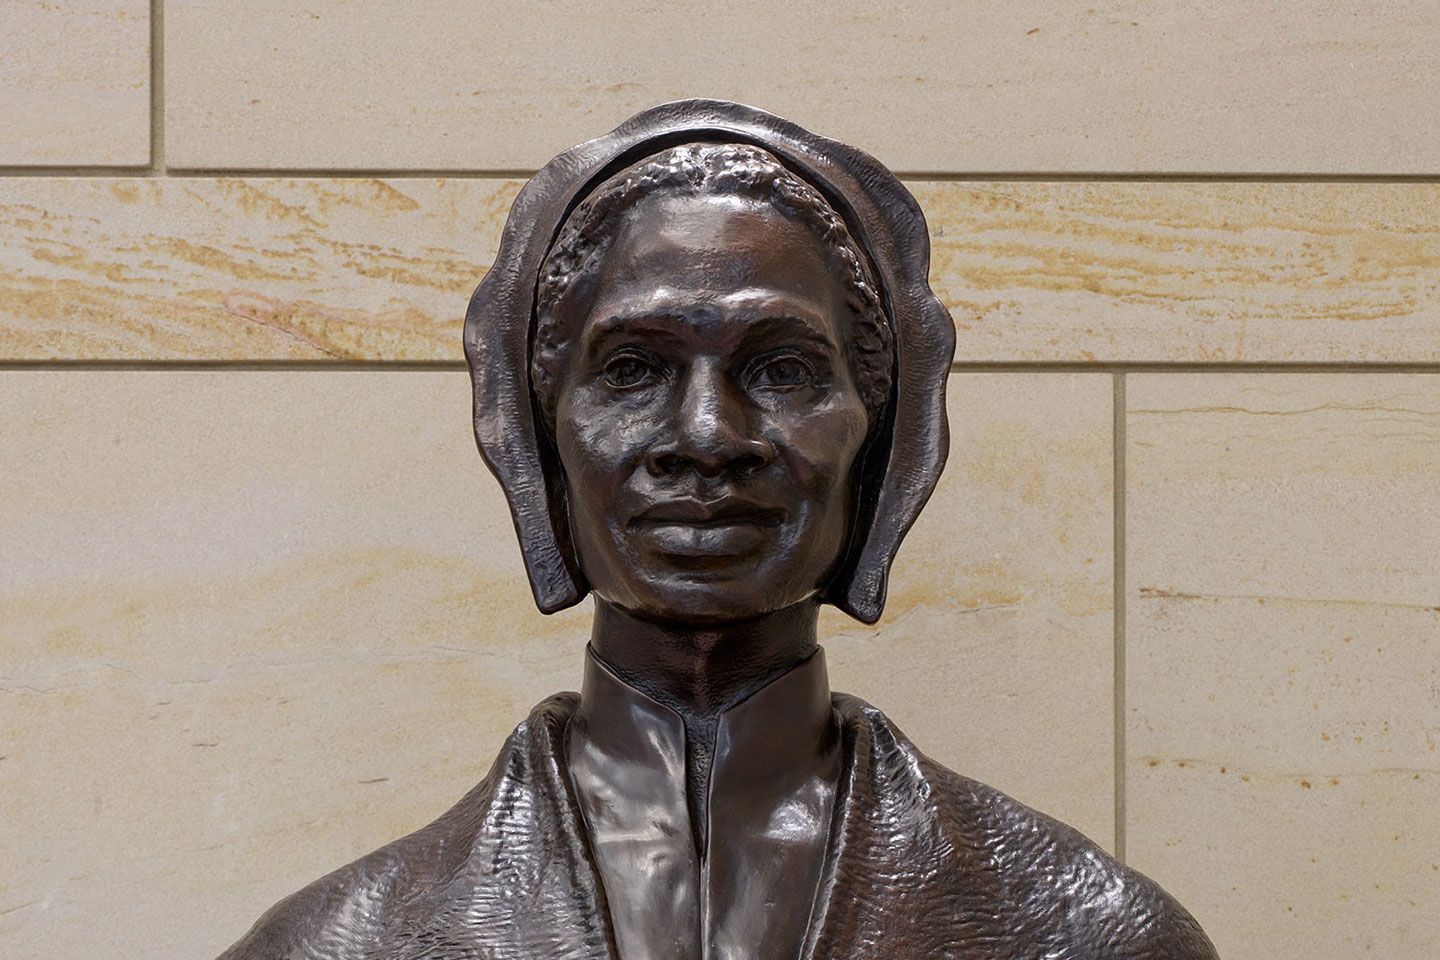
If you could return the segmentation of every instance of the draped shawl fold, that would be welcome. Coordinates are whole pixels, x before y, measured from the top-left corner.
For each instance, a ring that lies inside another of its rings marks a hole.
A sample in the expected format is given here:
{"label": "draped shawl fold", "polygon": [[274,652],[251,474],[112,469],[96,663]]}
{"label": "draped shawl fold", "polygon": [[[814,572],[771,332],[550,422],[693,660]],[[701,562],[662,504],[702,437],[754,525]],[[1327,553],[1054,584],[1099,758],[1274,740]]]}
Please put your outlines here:
{"label": "draped shawl fold", "polygon": [[[880,711],[855,697],[836,693],[833,700],[842,731],[843,769],[819,888],[802,957],[806,960],[1215,960],[1213,948],[1195,921],[1153,882],[1118,863],[1075,830],[927,759]],[[542,701],[509,737],[487,777],[434,823],[320,879],[271,908],[222,960],[617,960],[604,894],[566,767],[565,730],[579,697],[567,692]],[[753,956],[770,960],[761,943]]]}

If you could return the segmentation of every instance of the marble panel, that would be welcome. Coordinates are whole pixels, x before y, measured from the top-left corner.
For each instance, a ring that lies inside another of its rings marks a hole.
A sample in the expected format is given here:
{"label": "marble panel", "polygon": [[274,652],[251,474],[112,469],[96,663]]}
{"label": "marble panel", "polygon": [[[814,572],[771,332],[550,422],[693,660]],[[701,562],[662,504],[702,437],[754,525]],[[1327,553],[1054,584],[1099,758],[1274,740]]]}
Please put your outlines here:
{"label": "marble panel", "polygon": [[637,0],[603,4],[361,0],[338,6],[318,0],[255,0],[242,4],[166,0],[167,148],[171,165],[204,168],[533,169],[562,149],[607,130],[639,109],[677,97],[706,96],[751,102],[870,151],[895,169],[913,172],[1000,172],[1435,173],[1440,162],[1434,77],[1440,69],[1440,20],[1428,0],[1294,4],[1215,0],[1202,4],[1161,4],[1119,0],[1083,5],[1037,0],[998,4],[831,2],[656,5]]}
{"label": "marble panel", "polygon": [[1300,958],[1371,955],[1399,960],[1425,960],[1440,950],[1440,706],[1440,407],[1440,376],[1363,374],[1132,375],[1127,381],[1126,766],[1126,847],[1131,863],[1163,880],[1196,913],[1224,957]]}
{"label": "marble panel", "polygon": [[150,0],[9,0],[3,5],[4,29],[0,31],[0,160],[0,166],[144,166],[150,162]]}

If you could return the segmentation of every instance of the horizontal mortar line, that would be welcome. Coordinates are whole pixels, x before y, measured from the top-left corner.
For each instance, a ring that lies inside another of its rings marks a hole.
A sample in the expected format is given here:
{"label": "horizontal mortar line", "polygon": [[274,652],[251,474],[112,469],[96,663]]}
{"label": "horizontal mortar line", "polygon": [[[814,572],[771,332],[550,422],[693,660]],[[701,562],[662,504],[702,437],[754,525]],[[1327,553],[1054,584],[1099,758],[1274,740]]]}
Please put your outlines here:
{"label": "horizontal mortar line", "polygon": [[228,360],[183,359],[117,360],[100,359],[68,360],[0,360],[0,372],[16,370],[71,370],[126,371],[160,370],[177,371],[207,370],[216,371],[397,371],[414,370],[425,371],[466,370],[465,360],[374,360],[352,359],[336,360],[306,359],[298,360],[270,359]]}
{"label": "horizontal mortar line", "polygon": [[[149,165],[51,165],[0,165],[0,177],[108,177],[123,176],[169,178],[406,179],[529,179],[537,170],[530,168],[502,169],[366,167],[180,167],[170,164],[162,172]],[[1247,173],[1056,172],[937,171],[893,171],[901,180],[956,182],[1231,183],[1324,184],[1440,184],[1440,174],[1355,173],[1351,174]]]}
{"label": "horizontal mortar line", "polygon": [[[899,179],[965,182],[1198,182],[1355,183],[1440,183],[1440,174],[1287,174],[1125,173],[892,171]],[[244,167],[184,168],[171,165],[169,176],[222,176],[310,178],[340,178],[347,177],[382,178],[530,179],[538,170],[526,168],[509,169],[385,168],[266,168]]]}
{"label": "horizontal mortar line", "polygon": [[[1385,374],[1440,374],[1440,361],[1422,362],[1186,362],[988,361],[962,361],[951,364],[951,373],[1083,373],[1106,374],[1146,373],[1244,373],[1323,374],[1358,373]],[[325,359],[105,359],[0,359],[0,370],[282,370],[286,371],[383,370],[466,370],[464,359],[405,360]]]}
{"label": "horizontal mortar line", "polygon": [[213,168],[179,167],[172,164],[168,167],[167,176],[178,178],[214,177],[219,178],[243,177],[248,178],[327,179],[467,179],[486,180],[529,179],[536,173],[535,169],[391,168],[311,168],[217,167]]}
{"label": "horizontal mortar line", "polygon": [[1319,362],[1261,361],[957,361],[951,365],[951,372],[1074,372],[1119,374],[1140,373],[1181,373],[1194,372],[1217,373],[1388,373],[1440,373],[1440,360],[1415,362],[1353,361]]}
{"label": "horizontal mortar line", "polygon": [[535,170],[458,170],[415,168],[357,169],[281,168],[186,168],[169,165],[161,172],[150,164],[132,166],[54,165],[0,166],[0,177],[45,177],[68,178],[101,177],[153,177],[159,179],[222,179],[245,178],[296,179],[466,179],[489,180],[527,179],[534,175]]}
{"label": "horizontal mortar line", "polygon": [[148,161],[143,165],[101,166],[26,166],[10,167],[0,166],[0,177],[18,178],[37,177],[67,178],[152,177],[156,175],[152,166]]}
{"label": "horizontal mortar line", "polygon": [[982,181],[1005,182],[1066,182],[1131,183],[1251,183],[1342,184],[1353,183],[1440,184],[1440,174],[1358,173],[1287,173],[1241,172],[1232,173],[1202,172],[982,172],[905,171],[895,173],[901,180],[959,182]]}

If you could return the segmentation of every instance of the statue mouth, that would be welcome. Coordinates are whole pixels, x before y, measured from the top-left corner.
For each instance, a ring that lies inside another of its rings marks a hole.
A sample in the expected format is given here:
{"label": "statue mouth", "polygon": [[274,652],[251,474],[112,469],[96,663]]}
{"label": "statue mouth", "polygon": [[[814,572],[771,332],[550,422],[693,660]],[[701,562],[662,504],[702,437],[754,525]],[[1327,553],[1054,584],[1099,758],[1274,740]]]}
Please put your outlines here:
{"label": "statue mouth", "polygon": [[712,500],[684,497],[662,502],[646,509],[634,517],[631,524],[639,527],[683,525],[697,527],[720,527],[740,525],[776,526],[783,520],[785,511],[738,497],[728,496]]}
{"label": "statue mouth", "polygon": [[710,500],[686,497],[665,501],[640,512],[630,524],[644,542],[658,553],[677,558],[724,558],[750,554],[766,545],[786,517],[783,510],[737,497],[726,497]]}

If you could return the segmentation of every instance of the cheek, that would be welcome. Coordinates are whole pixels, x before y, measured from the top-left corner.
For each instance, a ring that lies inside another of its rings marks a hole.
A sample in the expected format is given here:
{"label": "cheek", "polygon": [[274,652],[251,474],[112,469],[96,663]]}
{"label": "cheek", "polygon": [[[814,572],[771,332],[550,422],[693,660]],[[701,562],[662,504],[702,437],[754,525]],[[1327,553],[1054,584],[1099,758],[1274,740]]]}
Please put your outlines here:
{"label": "cheek", "polygon": [[605,516],[613,506],[612,497],[626,482],[640,461],[645,442],[643,422],[632,417],[616,416],[602,406],[588,401],[583,391],[561,398],[556,411],[556,446],[572,495],[580,509],[590,515]]}
{"label": "cheek", "polygon": [[815,408],[789,425],[789,438],[784,448],[787,470],[798,492],[802,492],[812,508],[826,512],[824,517],[812,517],[812,521],[823,519],[844,523],[847,519],[845,502],[855,460],[863,443],[868,427],[868,419],[862,404],[853,398]]}

